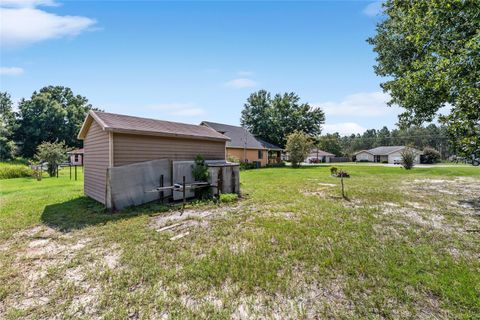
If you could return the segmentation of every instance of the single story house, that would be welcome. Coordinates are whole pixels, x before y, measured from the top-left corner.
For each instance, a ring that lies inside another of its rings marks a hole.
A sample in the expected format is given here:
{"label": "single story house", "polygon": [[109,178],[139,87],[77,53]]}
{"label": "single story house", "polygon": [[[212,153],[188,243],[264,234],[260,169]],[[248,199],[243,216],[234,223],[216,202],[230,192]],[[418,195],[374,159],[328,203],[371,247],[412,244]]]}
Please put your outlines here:
{"label": "single story house", "polygon": [[69,158],[69,163],[72,165],[78,166],[82,166],[83,164],[84,149],[82,147],[81,149],[77,149],[66,152]]}
{"label": "single story house", "polygon": [[106,200],[106,180],[108,168],[159,159],[180,160],[193,160],[197,154],[203,155],[206,160],[226,160],[226,143],[229,138],[206,126],[187,124],[144,118],[96,111],[90,111],[87,116],[78,135],[78,139],[84,140],[84,191],[86,195],[104,204]]}
{"label": "single story house", "polygon": [[313,148],[310,152],[305,160],[305,162],[310,163],[323,163],[327,162],[327,163],[331,162],[331,158],[335,157],[335,155],[331,153],[321,150],[317,148]]}
{"label": "single story house", "polygon": [[[367,150],[362,150],[355,153],[355,157],[357,162],[362,161],[375,162],[379,163],[400,164],[402,160],[401,154],[406,147],[407,146],[382,146]],[[418,149],[411,148],[415,155],[415,162],[416,164],[420,163],[420,157],[421,153]]]}
{"label": "single story house", "polygon": [[258,166],[264,166],[270,163],[277,163],[281,161],[282,148],[263,140],[257,138],[244,128],[242,127],[205,121],[204,120],[201,125],[211,128],[224,135],[230,138],[226,145],[227,157],[234,157],[243,162],[258,163]]}

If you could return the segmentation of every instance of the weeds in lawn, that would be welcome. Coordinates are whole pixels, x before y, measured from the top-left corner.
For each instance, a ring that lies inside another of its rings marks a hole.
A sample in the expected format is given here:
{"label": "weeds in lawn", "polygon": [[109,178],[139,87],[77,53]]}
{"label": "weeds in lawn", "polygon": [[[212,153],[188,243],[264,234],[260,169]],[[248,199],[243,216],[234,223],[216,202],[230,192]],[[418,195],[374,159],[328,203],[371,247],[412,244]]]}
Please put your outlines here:
{"label": "weeds in lawn", "polygon": [[103,318],[114,319],[137,318],[213,318],[218,319],[275,318],[472,318],[480,313],[478,296],[480,243],[478,235],[466,230],[478,228],[479,217],[475,199],[479,192],[480,171],[470,168],[437,168],[406,171],[399,168],[350,166],[349,195],[352,201],[338,201],[338,180],[331,177],[327,167],[291,169],[277,168],[241,172],[242,192],[249,195],[236,203],[219,205],[209,202],[189,204],[183,215],[173,208],[154,203],[113,214],[104,214],[102,206],[82,196],[82,183],[71,181],[64,175],[59,178],[2,180],[1,184],[2,210],[0,220],[0,318]]}

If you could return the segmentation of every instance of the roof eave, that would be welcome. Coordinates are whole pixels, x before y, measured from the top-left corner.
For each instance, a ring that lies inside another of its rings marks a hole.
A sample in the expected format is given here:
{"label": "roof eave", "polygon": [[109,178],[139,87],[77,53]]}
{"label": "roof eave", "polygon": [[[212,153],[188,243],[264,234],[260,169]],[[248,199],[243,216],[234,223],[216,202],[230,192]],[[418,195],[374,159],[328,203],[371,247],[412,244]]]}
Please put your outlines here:
{"label": "roof eave", "polygon": [[100,117],[92,110],[90,110],[87,116],[84,121],[77,137],[80,140],[84,140],[88,131],[89,128],[93,120],[94,120],[101,126],[102,130],[106,130],[108,127]]}
{"label": "roof eave", "polygon": [[267,148],[263,147],[250,147],[238,146],[234,146],[228,145],[225,147],[235,149],[239,149],[256,150],[268,150]]}
{"label": "roof eave", "polygon": [[364,152],[368,153],[372,155],[376,155],[375,154],[368,150],[361,150],[357,152],[353,155],[356,155],[360,153]]}

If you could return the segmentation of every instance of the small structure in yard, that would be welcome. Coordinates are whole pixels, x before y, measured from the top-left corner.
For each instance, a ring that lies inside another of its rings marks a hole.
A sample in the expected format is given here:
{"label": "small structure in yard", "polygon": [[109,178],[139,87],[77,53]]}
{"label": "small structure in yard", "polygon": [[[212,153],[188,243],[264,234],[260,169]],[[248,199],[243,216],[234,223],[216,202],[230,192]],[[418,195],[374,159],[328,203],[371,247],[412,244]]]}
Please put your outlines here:
{"label": "small structure in yard", "polygon": [[[79,133],[78,138],[84,141],[84,191],[86,195],[104,204],[109,208],[119,209],[128,205],[135,205],[158,199],[159,194],[145,195],[147,191],[160,186],[162,175],[164,185],[172,186],[179,183],[183,183],[181,171],[188,172],[189,170],[180,168],[179,162],[186,161],[193,162],[197,154],[201,154],[207,162],[212,160],[226,164],[226,142],[231,140],[224,135],[206,126],[186,124],[96,111],[90,111],[85,120]],[[119,205],[115,205],[115,198],[124,200]],[[187,179],[186,183],[192,183],[191,179]]]}
{"label": "small structure in yard", "polygon": [[69,158],[69,164],[75,166],[82,166],[83,164],[84,149],[82,147],[81,149],[77,149],[66,152]]}
{"label": "small structure in yard", "polygon": [[311,150],[309,154],[305,160],[305,162],[310,163],[330,163],[332,158],[336,157],[335,156],[334,154],[321,150],[317,148],[315,148]]}
{"label": "small structure in yard", "polygon": [[242,162],[251,163],[255,163],[258,167],[262,167],[268,164],[275,164],[280,163],[283,150],[282,148],[273,144],[258,138],[253,135],[246,129],[242,127],[205,121],[200,124],[202,125],[211,128],[231,139],[227,143],[226,148],[228,157],[233,157],[238,159]]}
{"label": "small structure in yard", "polygon": [[[401,155],[405,148],[408,148],[405,146],[383,146],[367,150],[362,150],[355,153],[356,162],[372,162],[379,163],[398,164],[402,164],[402,157]],[[415,164],[420,163],[420,156],[422,152],[414,148],[410,148],[415,154]]]}

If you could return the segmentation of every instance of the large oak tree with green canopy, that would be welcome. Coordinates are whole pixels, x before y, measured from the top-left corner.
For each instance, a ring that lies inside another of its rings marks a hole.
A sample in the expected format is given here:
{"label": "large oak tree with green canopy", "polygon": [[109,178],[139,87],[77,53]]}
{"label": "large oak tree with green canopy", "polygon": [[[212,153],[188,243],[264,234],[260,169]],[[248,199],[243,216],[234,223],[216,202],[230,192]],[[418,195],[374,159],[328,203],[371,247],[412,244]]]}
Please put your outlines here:
{"label": "large oak tree with green canopy", "polygon": [[377,26],[376,35],[368,40],[377,54],[377,64],[374,68],[377,74],[389,79],[381,85],[383,89],[391,95],[390,105],[396,104],[406,110],[399,116],[400,124],[405,127],[431,121],[437,116],[439,109],[446,106],[451,108],[450,114],[439,118],[447,125],[452,142],[458,147],[458,152],[468,155],[480,146],[480,0],[387,0],[383,5],[384,18]]}
{"label": "large oak tree with green canopy", "polygon": [[251,94],[247,100],[241,114],[241,125],[246,128],[254,135],[264,140],[282,147],[286,144],[288,135],[296,131],[302,132],[313,137],[319,135],[325,120],[324,112],[319,108],[312,107],[307,103],[301,103],[298,95],[292,92],[291,93],[277,94],[272,98],[270,93],[264,90],[260,90]]}
{"label": "large oak tree with green canopy", "polygon": [[77,139],[77,135],[88,112],[93,107],[88,102],[87,98],[83,96],[74,94],[70,88],[61,86],[49,86],[41,89],[37,92],[33,93],[30,99],[22,99],[18,106],[17,120],[18,126],[15,132],[16,141],[20,142],[21,146],[21,154],[26,157],[32,157],[35,153],[38,145],[44,142],[52,142],[59,141],[64,142],[67,147],[82,147],[82,142]]}

